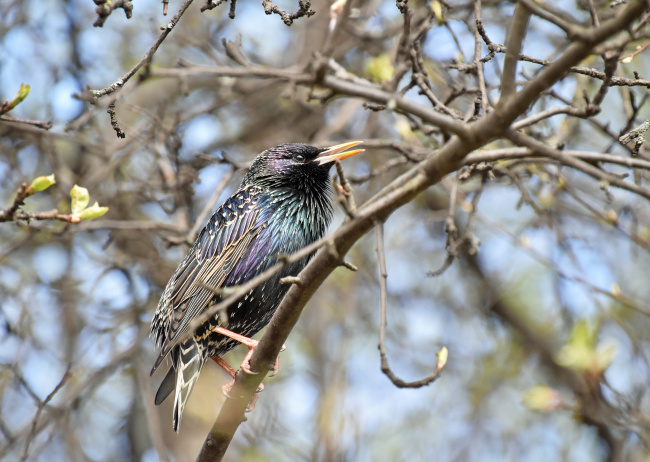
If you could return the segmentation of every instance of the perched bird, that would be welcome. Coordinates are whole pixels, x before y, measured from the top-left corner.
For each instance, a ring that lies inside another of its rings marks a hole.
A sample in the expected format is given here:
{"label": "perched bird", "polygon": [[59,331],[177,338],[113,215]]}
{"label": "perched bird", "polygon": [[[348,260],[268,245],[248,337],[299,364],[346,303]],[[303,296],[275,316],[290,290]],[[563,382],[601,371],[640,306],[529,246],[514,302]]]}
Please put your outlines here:
{"label": "perched bird", "polygon": [[255,277],[278,262],[282,255],[289,255],[322,238],[332,219],[331,183],[329,171],[334,162],[354,155],[364,150],[347,150],[361,143],[356,141],[325,148],[319,148],[303,144],[284,144],[265,151],[256,158],[237,191],[214,213],[173,275],[164,290],[152,321],[151,334],[160,350],[151,373],[170,355],[172,364],[157,393],[155,403],[159,404],[174,390],[173,428],[178,432],[183,409],[206,360],[211,357],[234,378],[235,371],[220,357],[242,342],[249,347],[249,353],[242,364],[241,369],[248,372],[248,360],[257,342],[251,338],[268,323],[290,286],[279,282],[281,278],[296,275],[303,269],[313,254],[286,266],[272,277],[246,294],[228,308],[226,316],[215,315],[199,326],[190,338],[175,346],[175,342],[187,329],[192,320],[221,299],[214,289],[240,285]]}

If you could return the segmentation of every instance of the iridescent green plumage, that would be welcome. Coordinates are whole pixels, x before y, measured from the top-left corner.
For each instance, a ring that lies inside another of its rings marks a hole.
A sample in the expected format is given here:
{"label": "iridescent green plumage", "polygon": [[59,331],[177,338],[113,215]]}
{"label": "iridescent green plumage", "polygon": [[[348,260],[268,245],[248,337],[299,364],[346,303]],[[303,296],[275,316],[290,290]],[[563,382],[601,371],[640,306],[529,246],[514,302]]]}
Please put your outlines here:
{"label": "iridescent green plumage", "polygon": [[[239,285],[251,279],[277,263],[282,255],[290,255],[322,237],[331,221],[332,213],[329,171],[332,161],[361,151],[344,151],[357,143],[348,143],[330,148],[321,148],[300,144],[286,144],[265,151],[256,158],[238,190],[215,212],[170,280],[161,298],[152,323],[151,332],[161,350],[151,373],[171,353],[172,367],[155,397],[158,405],[175,388],[174,429],[178,430],[183,408],[206,360],[211,357],[220,356],[237,346],[238,342],[212,330],[226,321],[215,316],[200,326],[189,339],[178,345],[173,345],[187,328],[190,322],[210,305],[221,300],[209,289]],[[289,286],[280,284],[280,278],[298,274],[310,259],[311,255],[286,266],[269,280],[247,293],[227,310],[227,329],[250,338],[268,323]]]}

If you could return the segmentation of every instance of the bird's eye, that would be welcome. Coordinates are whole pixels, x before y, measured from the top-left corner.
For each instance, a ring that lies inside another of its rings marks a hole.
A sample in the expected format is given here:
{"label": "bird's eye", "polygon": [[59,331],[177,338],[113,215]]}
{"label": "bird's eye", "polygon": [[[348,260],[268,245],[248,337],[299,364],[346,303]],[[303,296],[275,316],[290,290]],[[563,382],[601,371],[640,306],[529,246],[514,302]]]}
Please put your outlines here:
{"label": "bird's eye", "polygon": [[303,162],[305,160],[305,156],[301,154],[297,154],[294,158],[296,161]]}

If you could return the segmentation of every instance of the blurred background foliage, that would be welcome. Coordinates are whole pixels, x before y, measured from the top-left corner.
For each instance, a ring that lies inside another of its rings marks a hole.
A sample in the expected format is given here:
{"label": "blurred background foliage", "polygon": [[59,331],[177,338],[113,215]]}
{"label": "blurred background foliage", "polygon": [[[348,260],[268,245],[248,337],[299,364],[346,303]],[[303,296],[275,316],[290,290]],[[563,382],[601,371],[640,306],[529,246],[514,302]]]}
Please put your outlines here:
{"label": "blurred background foliage", "polygon": [[[250,63],[302,72],[328,37],[330,4],[317,0],[311,5],[317,14],[286,27],[278,16],[266,16],[258,2],[239,0],[235,20],[228,19],[226,5],[201,13],[194,3],[145,69],[116,101],[117,118],[127,138],[116,138],[103,101],[95,107],[71,95],[112,84],[144,56],[166,23],[158,1],[136,0],[131,20],[118,8],[99,29],[91,26],[98,16],[91,0],[4,0],[0,2],[0,101],[11,100],[23,83],[31,85],[29,96],[11,111],[11,116],[53,122],[52,130],[0,121],[0,208],[9,208],[21,183],[55,172],[56,184],[27,198],[23,210],[70,212],[70,189],[76,184],[88,189],[91,201],[111,209],[103,217],[74,224],[57,221],[0,223],[0,461],[194,460],[224,398],[218,389],[228,378],[215,364],[206,366],[186,409],[180,436],[171,432],[171,400],[156,409],[152,395],[162,377],[148,375],[154,356],[147,329],[160,293],[209,211],[236,189],[247,163],[262,150],[287,141],[323,145],[354,139],[367,140],[367,152],[344,165],[360,205],[412,164],[393,145],[408,146],[411,154],[430,155],[444,140],[444,134],[393,111],[367,111],[361,98],[308,99],[311,88],[281,80],[199,74],[186,78],[166,75],[167,70],[230,66],[221,38],[234,42]],[[257,407],[236,436],[226,459],[248,461],[385,461],[418,460],[460,461],[645,460],[650,456],[649,390],[650,214],[647,200],[554,164],[541,161],[498,164],[510,174],[474,175],[464,182],[451,175],[393,214],[385,225],[388,272],[388,354],[393,371],[407,381],[425,377],[435,368],[437,351],[445,344],[451,353],[442,377],[430,387],[398,390],[380,371],[378,350],[379,278],[374,235],[365,236],[347,256],[360,271],[337,270],[316,293],[289,339],[279,375],[268,379]],[[421,44],[433,91],[462,115],[474,104],[474,91],[452,98],[455,90],[476,87],[472,76],[453,67],[471,61],[474,51],[474,2],[450,1],[450,11],[438,1],[408,3],[418,19],[440,11]],[[391,1],[363,0],[354,3],[353,17],[334,42],[331,56],[349,72],[379,83],[392,79],[403,17]],[[645,87],[610,89],[601,113],[588,120],[564,116],[547,119],[530,129],[534,137],[565,148],[630,156],[615,138],[648,116]],[[567,48],[564,32],[533,15],[523,53],[550,60]],[[595,93],[602,82],[572,73],[552,88],[556,96],[541,99],[532,110],[536,112]],[[456,226],[470,238],[446,272],[432,277],[447,259],[445,226],[452,188],[457,187]],[[509,1],[482,1],[483,22],[492,41],[503,44],[514,7]],[[596,4],[601,21],[615,13],[606,2],[563,1],[563,10],[588,25],[588,4]],[[497,100],[501,56],[484,66],[490,100]],[[650,74],[646,52],[618,72]],[[579,406],[599,406],[603,420],[595,424],[581,417]],[[520,80],[534,75],[540,66],[522,62]],[[226,357],[235,365],[244,355],[242,347]],[[603,69],[596,54],[581,65]],[[277,3],[288,11],[297,7],[289,0]],[[426,105],[428,100],[412,91],[409,96]],[[598,395],[586,400],[585,384]],[[170,1],[170,17],[181,4]],[[506,147],[496,141],[485,149]],[[339,209],[334,224],[345,218]]]}

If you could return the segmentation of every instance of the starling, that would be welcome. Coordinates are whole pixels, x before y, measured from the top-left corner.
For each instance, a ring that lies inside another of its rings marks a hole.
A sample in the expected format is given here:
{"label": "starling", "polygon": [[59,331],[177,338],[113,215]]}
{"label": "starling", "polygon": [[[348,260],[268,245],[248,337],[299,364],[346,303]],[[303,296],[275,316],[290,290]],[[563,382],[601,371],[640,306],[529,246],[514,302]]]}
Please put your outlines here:
{"label": "starling", "polygon": [[152,321],[151,334],[160,350],[151,373],[155,371],[167,355],[171,356],[172,366],[157,392],[155,401],[158,405],[174,390],[173,428],[178,432],[184,406],[206,360],[211,357],[234,378],[235,371],[220,357],[242,342],[250,348],[240,368],[249,373],[248,361],[257,342],[251,338],[268,323],[290,286],[279,282],[281,278],[297,275],[305,266],[314,253],[286,266],[271,278],[247,293],[227,308],[226,316],[215,315],[199,326],[190,338],[175,346],[175,342],[187,329],[192,320],[221,299],[214,289],[241,285],[279,262],[282,255],[289,255],[322,238],[332,219],[331,184],[329,171],[334,162],[357,154],[364,150],[346,150],[361,143],[356,141],[325,148],[301,144],[284,144],[265,151],[256,158],[237,191],[214,213],[173,275],[164,290]]}

